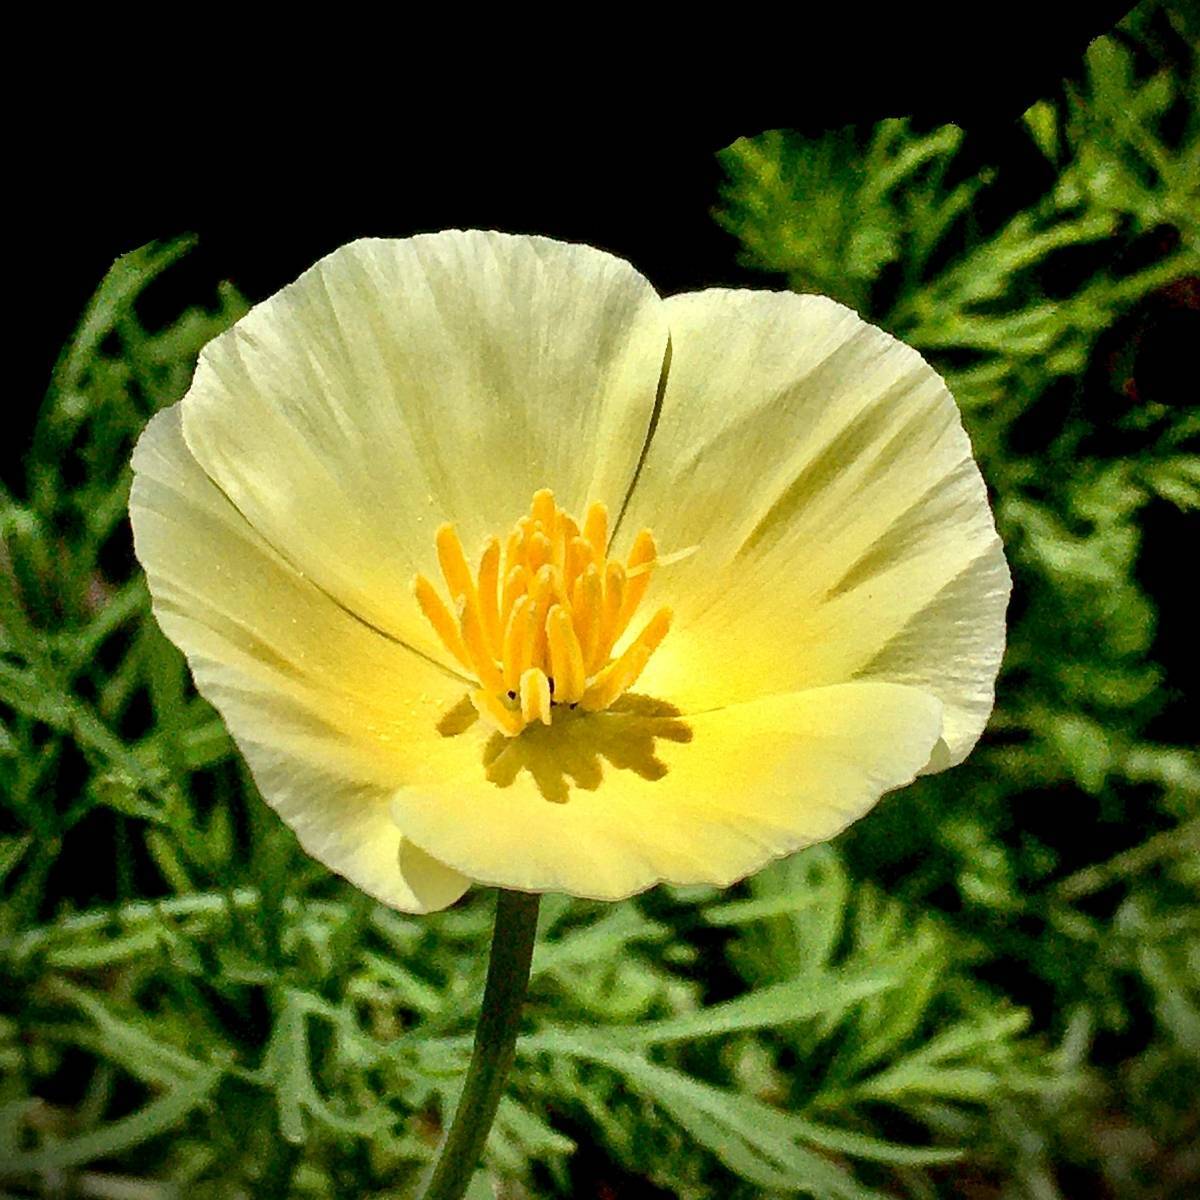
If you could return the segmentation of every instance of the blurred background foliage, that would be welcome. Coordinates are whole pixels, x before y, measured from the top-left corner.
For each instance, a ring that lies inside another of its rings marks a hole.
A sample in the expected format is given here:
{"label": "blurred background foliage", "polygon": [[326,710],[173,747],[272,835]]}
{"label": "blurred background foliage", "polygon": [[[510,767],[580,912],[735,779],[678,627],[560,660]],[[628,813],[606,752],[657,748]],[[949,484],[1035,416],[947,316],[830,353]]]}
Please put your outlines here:
{"label": "blurred background foliage", "polygon": [[[966,765],[890,797],[839,841],[779,863],[731,891],[665,888],[613,906],[547,897],[518,1064],[472,1196],[934,1198],[1180,1198],[1200,1192],[1200,776],[1195,744],[1196,676],[1184,663],[1196,606],[1183,577],[1196,546],[1200,466],[1194,345],[1200,297],[1200,126],[1194,9],[1145,4],[1089,50],[1076,80],[1028,110],[1009,144],[974,144],[955,126],[919,130],[898,119],[809,138],[777,131],[738,141],[720,155],[728,181],[714,213],[763,284],[830,293],[919,348],[951,382],[990,488],[1016,580],[1008,650],[990,733]],[[375,906],[307,858],[262,802],[215,715],[192,691],[184,662],[151,620],[125,521],[130,447],[149,414],[183,395],[199,348],[248,307],[232,285],[199,290],[183,239],[130,253],[104,279],[54,370],[21,480],[0,495],[0,1195],[104,1198],[405,1196],[428,1161],[462,1076],[482,980],[492,897],[478,891],[447,913],[413,919]]]}

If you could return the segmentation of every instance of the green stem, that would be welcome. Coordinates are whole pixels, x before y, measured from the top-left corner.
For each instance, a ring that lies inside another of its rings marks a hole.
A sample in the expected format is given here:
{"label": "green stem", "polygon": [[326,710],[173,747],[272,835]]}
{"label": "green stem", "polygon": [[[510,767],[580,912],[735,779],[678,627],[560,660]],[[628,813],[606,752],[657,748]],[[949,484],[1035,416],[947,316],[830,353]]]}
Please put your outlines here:
{"label": "green stem", "polygon": [[499,890],[488,970],[472,1056],[454,1119],[444,1139],[421,1200],[458,1200],[464,1195],[484,1149],[513,1059],[523,1003],[529,978],[540,896],[533,894]]}

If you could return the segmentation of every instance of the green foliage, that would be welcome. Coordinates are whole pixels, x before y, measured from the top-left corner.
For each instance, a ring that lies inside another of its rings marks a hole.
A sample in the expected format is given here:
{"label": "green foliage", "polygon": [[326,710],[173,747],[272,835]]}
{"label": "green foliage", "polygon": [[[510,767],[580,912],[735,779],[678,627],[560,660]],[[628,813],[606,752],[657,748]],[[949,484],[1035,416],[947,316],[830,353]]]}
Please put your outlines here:
{"label": "green foliage", "polygon": [[[473,1196],[572,1195],[638,1194],[626,1176],[687,1198],[1007,1196],[1067,1200],[1083,1170],[1086,1191],[1157,1200],[1195,1182],[1183,1150],[1200,1128],[1200,762],[1178,732],[1184,699],[1155,629],[1162,602],[1145,581],[1147,531],[1198,505],[1195,397],[1144,388],[1135,348],[1151,305],[1183,304],[1200,265],[1196,63],[1168,15],[1151,4],[1090,50],[1081,82],[1026,113],[1032,192],[954,127],[920,132],[897,120],[807,141],[780,132],[737,143],[722,155],[730,180],[719,215],[752,266],[843,299],[920,348],[952,383],[989,482],[1018,587],[994,728],[967,765],[891,798],[839,842],[776,864],[734,891],[665,888],[618,906],[545,898],[524,1039]],[[113,265],[54,370],[20,488],[0,495],[0,1189],[10,1195],[359,1197],[410,1194],[460,1088],[483,977],[491,898],[478,892],[447,913],[411,919],[373,904],[307,858],[261,801],[214,712],[193,693],[184,662],[152,621],[124,522],[131,444],[150,413],[183,395],[199,348],[247,307],[228,286],[157,321],[189,240],[139,250]]]}
{"label": "green foliage", "polygon": [[[705,1006],[677,930],[628,906],[609,908],[548,898],[533,972],[532,1033],[520,1043],[520,1063],[490,1151],[498,1168],[520,1176],[533,1161],[559,1172],[574,1143],[552,1127],[554,1113],[571,1112],[662,1183],[704,1195],[718,1163],[753,1184],[808,1195],[859,1198],[884,1194],[862,1181],[902,1168],[954,1161],[961,1132],[989,1108],[1061,1090],[1070,1080],[1018,1037],[1028,1020],[951,971],[953,936],[929,920],[912,935],[900,906],[866,891],[851,903],[852,886],[837,855],[823,848],[766,871],[752,885],[770,908],[711,902],[678,910],[717,928],[745,927],[743,977],[771,979],[724,1003]],[[45,1079],[66,1047],[81,1049],[95,1060],[88,1115],[100,1117],[118,1082],[145,1098],[135,1112],[46,1136],[46,1106],[6,1096],[7,1169],[16,1179],[122,1155],[200,1193],[215,1177],[259,1186],[282,1154],[298,1192],[334,1195],[343,1158],[356,1158],[356,1187],[402,1187],[432,1150],[424,1113],[447,1113],[460,1085],[488,927],[486,905],[476,900],[451,913],[414,920],[382,910],[339,888],[339,899],[286,898],[271,917],[259,891],[192,892],[37,924],[8,941],[6,966],[31,1003],[8,1027],[0,1052],[14,1073]],[[877,1105],[913,1114],[912,1136],[902,1143],[877,1137]],[[781,1072],[763,1051],[803,1048],[808,1077]],[[279,930],[274,951],[251,932],[270,922]],[[673,1146],[672,1158],[656,1162],[655,1145]]]}

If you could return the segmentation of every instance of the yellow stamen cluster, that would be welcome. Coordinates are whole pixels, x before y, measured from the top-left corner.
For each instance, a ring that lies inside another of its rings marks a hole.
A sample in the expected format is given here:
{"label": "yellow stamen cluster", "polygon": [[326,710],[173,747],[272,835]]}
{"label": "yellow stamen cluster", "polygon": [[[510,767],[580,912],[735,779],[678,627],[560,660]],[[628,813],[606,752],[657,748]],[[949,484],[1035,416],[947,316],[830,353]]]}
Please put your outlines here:
{"label": "yellow stamen cluster", "polygon": [[414,579],[415,599],[449,653],[479,682],[470,699],[480,714],[506,736],[514,737],[533,721],[551,724],[553,706],[564,705],[593,712],[605,709],[634,684],[670,627],[671,609],[661,607],[618,657],[612,658],[613,647],[624,634],[644,596],[659,555],[650,530],[638,533],[625,563],[607,558],[608,514],[603,503],[590,504],[582,526],[556,504],[550,489],[535,492],[529,514],[518,520],[503,545],[495,536],[484,547],[477,572],[472,572],[453,524],[444,524],[436,532],[436,547],[442,574],[454,604],[451,610],[425,575]]}

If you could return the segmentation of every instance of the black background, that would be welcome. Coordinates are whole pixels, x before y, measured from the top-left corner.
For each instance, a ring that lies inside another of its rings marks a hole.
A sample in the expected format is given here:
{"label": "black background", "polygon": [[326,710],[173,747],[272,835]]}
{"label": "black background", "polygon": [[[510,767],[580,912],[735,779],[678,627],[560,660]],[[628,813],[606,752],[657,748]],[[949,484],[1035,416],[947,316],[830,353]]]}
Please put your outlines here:
{"label": "black background", "polygon": [[[1079,74],[1086,43],[1110,29],[1130,5],[1105,3],[863,7],[815,23],[807,11],[746,9],[732,31],[692,13],[643,13],[637,27],[606,18],[605,27],[533,39],[517,28],[466,30],[472,49],[411,34],[388,72],[361,65],[374,86],[354,86],[355,62],[296,61],[293,76],[269,83],[229,78],[230,63],[217,58],[193,75],[164,66],[160,80],[127,98],[97,93],[83,63],[75,83],[80,116],[20,122],[9,160],[16,166],[8,261],[19,310],[0,474],[13,485],[51,367],[92,291],[116,256],[153,239],[192,230],[201,238],[190,269],[201,280],[232,279],[252,301],[268,296],[329,250],[359,235],[397,236],[449,227],[486,227],[586,241],[630,259],[664,294],[712,284],[765,283],[737,267],[735,242],[710,217],[723,175],[713,153],[738,137],[777,127],[813,133],[852,122],[911,115],[920,126],[958,122],[972,143],[1003,155],[1006,142],[1027,142],[1015,124],[1026,106]],[[665,23],[653,39],[648,27],[655,16]],[[214,92],[225,97],[215,118]]]}

